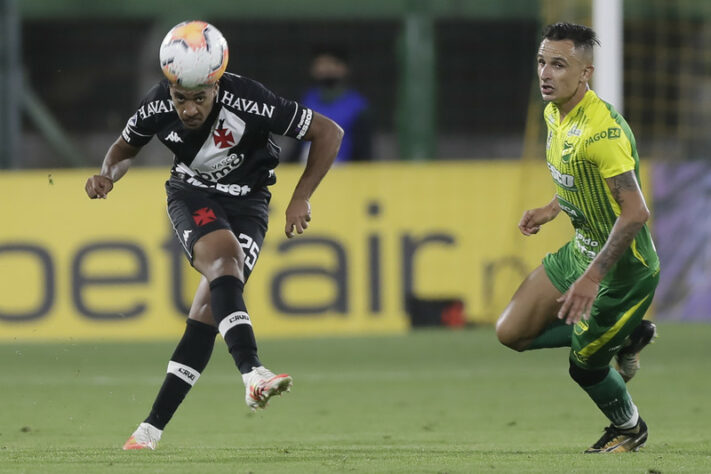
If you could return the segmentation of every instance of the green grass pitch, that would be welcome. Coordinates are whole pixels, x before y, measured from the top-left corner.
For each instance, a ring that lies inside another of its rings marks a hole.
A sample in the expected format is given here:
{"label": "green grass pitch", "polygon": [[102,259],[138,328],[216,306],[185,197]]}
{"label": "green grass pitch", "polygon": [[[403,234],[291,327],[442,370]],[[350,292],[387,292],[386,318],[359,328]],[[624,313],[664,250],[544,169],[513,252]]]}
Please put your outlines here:
{"label": "green grass pitch", "polygon": [[174,343],[81,343],[47,344],[17,343],[0,345],[0,472],[115,473],[142,472],[186,473],[239,472],[267,473],[392,472],[470,473],[475,472],[581,472],[602,473],[711,472],[711,388],[709,347],[711,324],[661,324],[659,341],[643,351],[642,369],[630,384],[632,396],[650,428],[649,442],[639,453],[588,456],[581,453],[600,436],[607,421],[568,376],[566,349],[542,350],[518,354],[499,345],[491,328],[457,331],[422,331],[400,336],[261,341],[262,362],[274,371],[289,371],[296,381],[292,392],[272,401],[267,410],[252,414],[244,404],[244,388],[220,339],[210,365],[167,429],[156,452],[123,452],[120,447],[148,411],[162,379]]}

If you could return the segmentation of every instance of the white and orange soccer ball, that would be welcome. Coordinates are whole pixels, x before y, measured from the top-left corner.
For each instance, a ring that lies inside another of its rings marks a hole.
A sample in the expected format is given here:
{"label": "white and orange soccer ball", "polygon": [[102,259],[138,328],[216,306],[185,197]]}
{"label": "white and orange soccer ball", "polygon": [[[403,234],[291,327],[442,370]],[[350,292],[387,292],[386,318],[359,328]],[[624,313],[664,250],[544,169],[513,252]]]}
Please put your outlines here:
{"label": "white and orange soccer ball", "polygon": [[227,43],[220,31],[211,24],[201,21],[191,21],[178,24],[169,31],[162,43],[160,49],[160,62],[162,70],[165,76],[172,84],[187,88],[193,88],[215,84],[220,78],[226,69],[229,55]]}

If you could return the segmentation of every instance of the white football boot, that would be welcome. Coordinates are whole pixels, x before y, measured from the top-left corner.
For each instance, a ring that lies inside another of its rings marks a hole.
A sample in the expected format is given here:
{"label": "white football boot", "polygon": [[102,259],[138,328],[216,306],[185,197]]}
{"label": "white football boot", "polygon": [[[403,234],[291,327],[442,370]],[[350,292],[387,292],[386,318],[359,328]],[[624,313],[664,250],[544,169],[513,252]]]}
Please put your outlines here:
{"label": "white football boot", "polygon": [[270,398],[285,391],[289,392],[294,383],[292,377],[287,374],[282,374],[276,375],[261,365],[260,367],[253,367],[252,371],[242,375],[246,390],[245,400],[247,405],[254,411],[258,408],[265,408]]}
{"label": "white football boot", "polygon": [[123,446],[123,450],[131,450],[148,449],[155,450],[163,432],[149,423],[142,422],[135,431],[129,438]]}

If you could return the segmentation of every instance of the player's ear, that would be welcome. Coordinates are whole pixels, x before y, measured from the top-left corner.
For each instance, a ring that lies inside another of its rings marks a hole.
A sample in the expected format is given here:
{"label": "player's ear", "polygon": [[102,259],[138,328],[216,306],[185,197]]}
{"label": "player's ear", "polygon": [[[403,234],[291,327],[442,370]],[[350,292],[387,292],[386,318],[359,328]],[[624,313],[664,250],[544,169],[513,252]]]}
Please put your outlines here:
{"label": "player's ear", "polygon": [[592,64],[588,64],[590,65],[585,66],[582,72],[581,78],[582,82],[588,82],[590,81],[594,71],[594,67]]}

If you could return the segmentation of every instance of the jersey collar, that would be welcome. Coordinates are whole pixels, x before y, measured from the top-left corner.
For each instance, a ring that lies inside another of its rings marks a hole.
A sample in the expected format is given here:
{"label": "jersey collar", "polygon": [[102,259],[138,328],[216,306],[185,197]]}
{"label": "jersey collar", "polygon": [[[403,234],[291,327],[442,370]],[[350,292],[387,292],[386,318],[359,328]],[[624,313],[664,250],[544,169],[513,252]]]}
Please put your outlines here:
{"label": "jersey collar", "polygon": [[561,126],[565,123],[570,120],[571,117],[576,116],[580,109],[585,107],[594,100],[597,96],[595,92],[591,89],[588,89],[583,97],[570,111],[562,122],[560,120],[560,110],[556,104],[551,103],[554,114],[555,121],[557,126]]}

